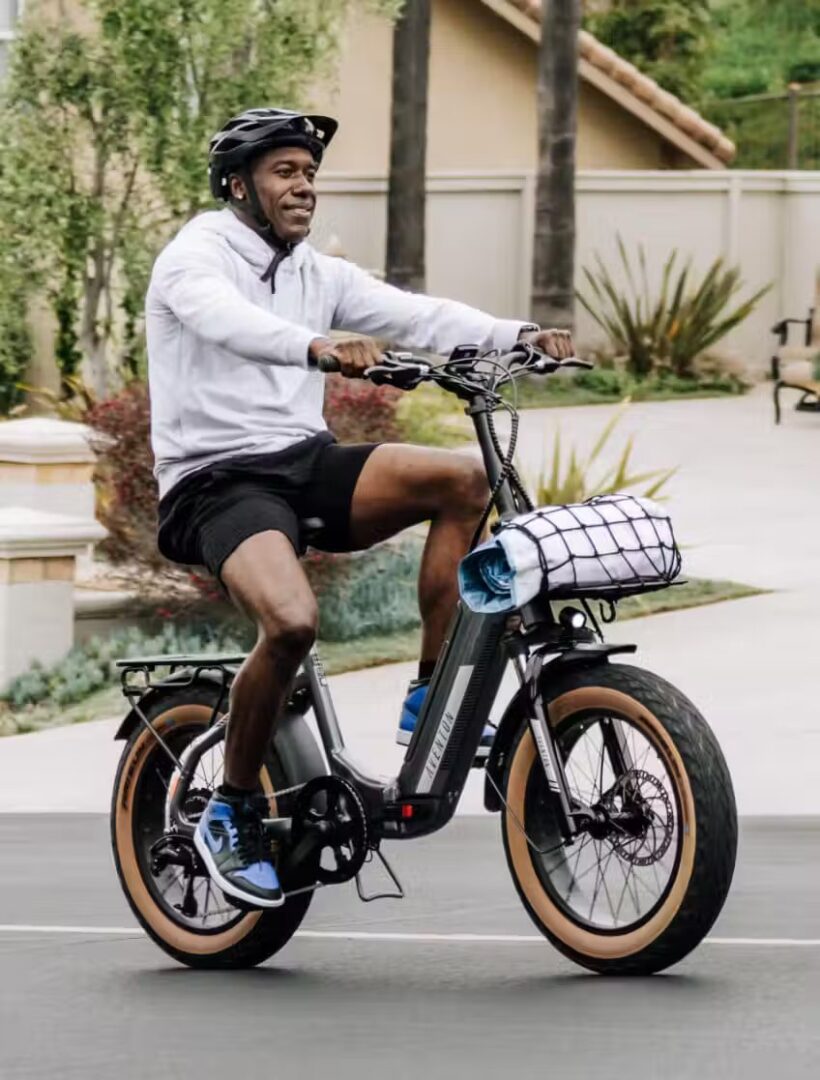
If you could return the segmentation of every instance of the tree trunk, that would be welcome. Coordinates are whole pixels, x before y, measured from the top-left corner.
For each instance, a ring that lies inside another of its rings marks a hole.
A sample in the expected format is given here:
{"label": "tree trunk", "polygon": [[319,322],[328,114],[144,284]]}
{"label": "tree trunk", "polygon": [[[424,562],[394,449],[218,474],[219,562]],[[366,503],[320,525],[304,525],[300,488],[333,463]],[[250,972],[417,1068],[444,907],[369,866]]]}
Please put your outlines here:
{"label": "tree trunk", "polygon": [[539,151],[537,183],[532,292],[532,318],[543,327],[574,328],[575,156],[577,104],[577,39],[580,17],[579,0],[542,0],[542,24],[538,76]]}
{"label": "tree trunk", "polygon": [[386,280],[398,286],[421,292],[425,289],[425,194],[427,111],[430,23],[430,0],[409,0],[394,27],[390,165],[388,200]]}

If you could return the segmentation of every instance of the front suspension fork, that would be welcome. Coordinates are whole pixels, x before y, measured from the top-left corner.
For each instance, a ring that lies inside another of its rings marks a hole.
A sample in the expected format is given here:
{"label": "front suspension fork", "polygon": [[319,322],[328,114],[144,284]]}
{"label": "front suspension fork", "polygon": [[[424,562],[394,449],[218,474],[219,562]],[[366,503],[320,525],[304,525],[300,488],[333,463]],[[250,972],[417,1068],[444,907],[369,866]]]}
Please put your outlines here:
{"label": "front suspension fork", "polygon": [[[534,653],[525,665],[520,657],[516,658],[519,676],[525,691],[529,723],[549,790],[558,800],[558,824],[564,840],[568,842],[597,822],[600,815],[591,807],[581,806],[572,797],[562,758],[545,708],[540,686],[544,657],[543,653]],[[619,723],[609,717],[601,718],[602,735],[614,775],[621,776],[631,767],[631,757]]]}

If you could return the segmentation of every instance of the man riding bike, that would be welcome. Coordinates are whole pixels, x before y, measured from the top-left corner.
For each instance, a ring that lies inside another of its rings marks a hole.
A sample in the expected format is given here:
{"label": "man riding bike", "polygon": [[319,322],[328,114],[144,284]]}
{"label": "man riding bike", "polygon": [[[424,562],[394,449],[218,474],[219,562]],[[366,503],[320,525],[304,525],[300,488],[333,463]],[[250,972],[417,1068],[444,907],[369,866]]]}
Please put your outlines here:
{"label": "man riding bike", "polygon": [[[214,881],[225,893],[258,907],[276,907],[284,901],[276,872],[263,847],[260,815],[253,800],[265,747],[290,683],[316,637],[318,608],[299,558],[304,548],[303,522],[312,518],[322,522],[309,543],[325,551],[345,552],[366,548],[415,523],[431,521],[418,583],[423,629],[418,679],[411,684],[401,717],[399,742],[408,742],[457,600],[457,565],[467,550],[487,498],[487,478],[480,460],[462,453],[398,444],[338,446],[322,417],[324,377],[310,362],[332,353],[346,377],[360,377],[381,359],[376,338],[441,354],[465,342],[506,351],[521,337],[559,359],[573,354],[571,335],[517,320],[501,320],[457,302],[407,293],[382,283],[348,261],[321,254],[306,242],[316,204],[315,175],[338,125],[332,118],[261,107],[231,118],[209,143],[209,188],[227,207],[200,214],[181,229],[155,261],[146,303],[152,438],[160,496],[158,544],[163,555],[178,563],[208,566],[238,608],[257,624],[258,640],[233,681],[225,756],[225,782],[213,795],[198,824],[194,842]],[[327,337],[333,328],[366,336],[340,340]]]}

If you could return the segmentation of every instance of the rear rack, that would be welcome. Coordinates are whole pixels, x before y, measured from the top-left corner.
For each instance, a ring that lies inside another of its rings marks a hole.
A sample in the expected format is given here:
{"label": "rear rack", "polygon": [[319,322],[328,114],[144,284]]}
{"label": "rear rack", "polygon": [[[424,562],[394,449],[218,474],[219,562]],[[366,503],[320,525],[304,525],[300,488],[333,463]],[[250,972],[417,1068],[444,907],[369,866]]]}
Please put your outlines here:
{"label": "rear rack", "polygon": [[[216,722],[219,707],[229,689],[230,682],[245,658],[245,654],[189,654],[134,657],[117,660],[114,665],[120,670],[121,689],[142,725],[149,730],[178,770],[182,764],[145,714],[141,706],[142,697],[149,691],[159,686],[187,687],[193,684],[204,671],[220,672],[221,690],[210,721],[211,725]],[[159,678],[153,678],[158,669],[169,669]]]}
{"label": "rear rack", "polygon": [[215,668],[226,666],[239,666],[246,658],[247,654],[197,654],[163,655],[143,657],[133,657],[116,660],[114,665],[121,670],[128,669],[152,671],[159,667],[171,667],[172,669],[194,665]]}
{"label": "rear rack", "polygon": [[[116,660],[115,665],[120,671],[122,692],[133,703],[134,696],[141,695],[161,682],[167,684],[170,676],[177,675],[173,680],[173,685],[185,687],[194,683],[203,671],[220,672],[224,688],[245,660],[247,654],[187,654],[134,657]],[[158,681],[153,678],[158,669],[168,669]]]}

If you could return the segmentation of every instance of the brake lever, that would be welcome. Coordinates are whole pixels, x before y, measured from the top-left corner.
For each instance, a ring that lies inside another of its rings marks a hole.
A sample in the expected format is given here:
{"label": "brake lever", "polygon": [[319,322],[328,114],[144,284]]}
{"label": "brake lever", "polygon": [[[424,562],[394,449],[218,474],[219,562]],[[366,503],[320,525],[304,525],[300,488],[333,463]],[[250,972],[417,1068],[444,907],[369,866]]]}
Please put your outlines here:
{"label": "brake lever", "polygon": [[427,369],[419,364],[410,365],[406,364],[379,364],[366,370],[365,377],[375,385],[390,385],[406,390],[416,388],[427,373]]}
{"label": "brake lever", "polygon": [[594,367],[592,363],[575,357],[571,357],[563,359],[555,358],[544,353],[540,358],[530,365],[527,366],[527,370],[536,373],[551,373],[564,368],[577,368],[590,369]]}

